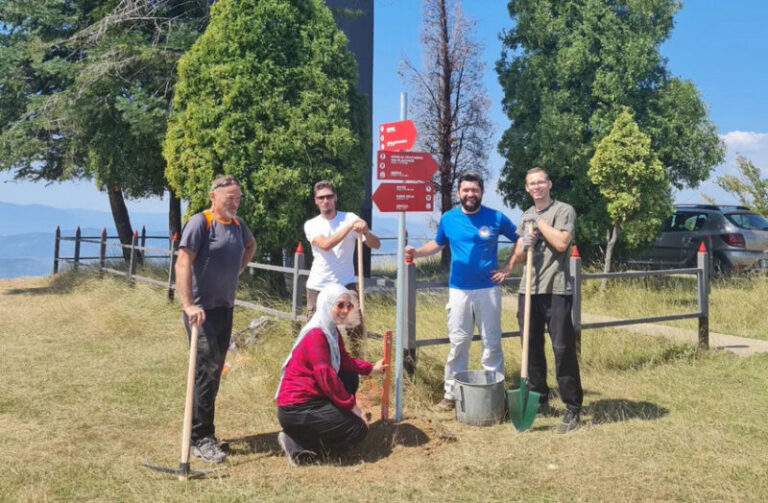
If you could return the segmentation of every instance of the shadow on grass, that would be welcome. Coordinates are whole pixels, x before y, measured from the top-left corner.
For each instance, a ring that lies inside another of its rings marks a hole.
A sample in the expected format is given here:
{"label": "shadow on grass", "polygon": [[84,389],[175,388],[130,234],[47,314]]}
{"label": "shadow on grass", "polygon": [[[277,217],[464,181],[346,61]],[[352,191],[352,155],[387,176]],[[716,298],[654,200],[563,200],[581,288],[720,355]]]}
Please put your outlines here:
{"label": "shadow on grass", "polygon": [[[431,440],[427,434],[413,425],[404,422],[398,423],[380,420],[370,424],[368,434],[364,440],[358,445],[341,454],[329,455],[322,464],[332,464],[344,466],[353,465],[363,462],[372,463],[389,456],[395,446],[416,447],[426,444]],[[261,453],[282,456],[283,452],[277,440],[278,432],[271,432],[232,439],[228,439],[231,455],[239,455],[255,453]]]}
{"label": "shadow on grass", "polygon": [[412,447],[419,447],[429,442],[430,438],[426,433],[417,427],[406,422],[396,423],[390,420],[380,420],[370,424],[368,434],[363,442],[337,460],[340,465],[350,465],[362,462],[371,463],[390,456],[395,446]]}
{"label": "shadow on grass", "polygon": [[658,419],[668,414],[669,410],[652,403],[645,401],[638,402],[624,399],[605,399],[593,402],[586,407],[584,411],[592,416],[592,422],[596,424],[617,422],[635,419],[648,420],[653,420]]}
{"label": "shadow on grass", "polygon": [[272,432],[253,435],[251,435],[240,438],[226,439],[230,444],[230,455],[238,455],[254,453],[277,454],[282,454],[282,450],[277,441],[278,432]]}

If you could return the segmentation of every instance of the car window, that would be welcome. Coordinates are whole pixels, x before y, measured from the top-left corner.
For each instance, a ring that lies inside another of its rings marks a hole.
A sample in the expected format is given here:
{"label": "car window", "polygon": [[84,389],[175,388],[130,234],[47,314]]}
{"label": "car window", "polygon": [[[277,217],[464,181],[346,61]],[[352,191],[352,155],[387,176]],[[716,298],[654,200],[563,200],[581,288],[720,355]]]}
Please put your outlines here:
{"label": "car window", "polygon": [[695,229],[698,214],[690,212],[677,212],[670,218],[665,226],[664,231],[679,232],[688,232]]}
{"label": "car window", "polygon": [[699,212],[685,211],[676,213],[666,221],[662,229],[663,232],[690,232],[699,230],[706,224],[710,216],[708,213]]}
{"label": "car window", "polygon": [[693,229],[691,230],[699,230],[705,225],[709,218],[709,215],[705,213],[701,213],[696,216],[695,222],[694,220],[693,225]]}
{"label": "car window", "polygon": [[727,219],[742,229],[753,230],[768,230],[768,220],[756,213],[730,213],[725,215]]}

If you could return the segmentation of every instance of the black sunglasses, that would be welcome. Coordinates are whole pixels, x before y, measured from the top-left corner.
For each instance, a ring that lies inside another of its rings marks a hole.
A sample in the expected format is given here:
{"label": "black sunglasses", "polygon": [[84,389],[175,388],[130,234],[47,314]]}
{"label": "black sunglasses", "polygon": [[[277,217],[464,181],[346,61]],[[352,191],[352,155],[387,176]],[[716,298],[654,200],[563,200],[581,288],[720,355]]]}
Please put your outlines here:
{"label": "black sunglasses", "polygon": [[214,184],[213,184],[211,188],[211,192],[219,188],[228,186],[235,185],[239,186],[239,183],[233,178],[226,178]]}

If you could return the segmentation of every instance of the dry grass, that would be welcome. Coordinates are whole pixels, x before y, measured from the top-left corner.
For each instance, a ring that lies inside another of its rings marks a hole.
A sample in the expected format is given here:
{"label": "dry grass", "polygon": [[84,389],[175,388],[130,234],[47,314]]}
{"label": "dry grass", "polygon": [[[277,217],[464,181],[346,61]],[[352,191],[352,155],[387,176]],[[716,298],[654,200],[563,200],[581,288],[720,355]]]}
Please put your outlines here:
{"label": "dry grass", "polygon": [[[185,483],[143,468],[142,462],[177,467],[187,348],[177,306],[165,301],[163,291],[145,285],[128,288],[121,280],[69,274],[53,279],[0,280],[0,310],[4,318],[0,347],[0,467],[0,500],[5,501],[708,501],[763,501],[768,493],[767,440],[764,430],[767,354],[742,359],[722,352],[697,352],[690,347],[616,331],[585,331],[582,362],[585,390],[585,428],[563,437],[553,433],[557,418],[538,418],[531,431],[520,435],[508,424],[482,428],[459,424],[450,415],[431,412],[428,406],[439,396],[445,346],[427,347],[419,353],[419,367],[413,380],[406,380],[404,420],[400,425],[374,421],[368,439],[359,450],[333,464],[291,469],[280,454],[275,438],[279,428],[272,398],[280,364],[292,342],[288,324],[273,324],[265,341],[252,349],[224,377],[217,406],[218,435],[231,440],[234,450],[221,474]],[[444,337],[444,297],[435,293],[419,300],[419,337]],[[371,330],[379,332],[394,325],[394,305],[389,298],[372,296],[367,303]],[[507,379],[513,386],[519,364],[519,340],[505,340]],[[375,386],[364,382],[363,393],[377,418]],[[235,327],[244,327],[254,313],[237,310]],[[649,294],[635,290],[631,301],[650,305]],[[504,329],[515,329],[514,311],[505,311]],[[373,340],[367,348],[373,359],[381,352]],[[480,345],[474,344],[471,363],[477,366]],[[205,467],[193,460],[193,468]]]}
{"label": "dry grass", "polygon": [[[584,295],[583,312],[608,315],[623,318],[633,318],[697,312],[696,278],[666,278],[654,277],[640,279],[611,280],[605,292],[599,292],[599,281],[591,280],[585,282],[583,288]],[[714,280],[711,285],[710,302],[710,331],[759,339],[768,340],[763,303],[768,296],[768,280],[762,276],[736,276],[726,279]],[[695,319],[664,323],[669,325],[695,330],[697,326]],[[653,296],[642,293],[653,290]]]}

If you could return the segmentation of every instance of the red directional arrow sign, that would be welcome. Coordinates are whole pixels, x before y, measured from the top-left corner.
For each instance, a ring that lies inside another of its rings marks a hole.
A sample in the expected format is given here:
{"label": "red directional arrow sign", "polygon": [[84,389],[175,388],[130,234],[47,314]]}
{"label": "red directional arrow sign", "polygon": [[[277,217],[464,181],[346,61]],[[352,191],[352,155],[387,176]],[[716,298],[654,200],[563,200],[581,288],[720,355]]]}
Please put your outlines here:
{"label": "red directional arrow sign", "polygon": [[417,180],[426,181],[430,180],[439,167],[430,154],[422,152],[409,152],[387,151],[381,150],[377,152],[377,179],[382,180]]}
{"label": "red directional arrow sign", "polygon": [[409,150],[413,145],[417,136],[417,131],[411,119],[396,122],[380,124],[379,129],[379,149],[388,151],[395,150]]}
{"label": "red directional arrow sign", "polygon": [[372,199],[381,212],[422,211],[432,211],[434,205],[433,188],[431,183],[381,183],[375,192]]}

